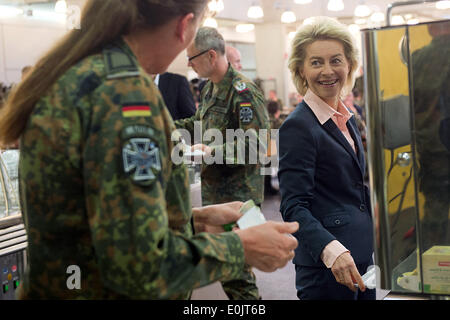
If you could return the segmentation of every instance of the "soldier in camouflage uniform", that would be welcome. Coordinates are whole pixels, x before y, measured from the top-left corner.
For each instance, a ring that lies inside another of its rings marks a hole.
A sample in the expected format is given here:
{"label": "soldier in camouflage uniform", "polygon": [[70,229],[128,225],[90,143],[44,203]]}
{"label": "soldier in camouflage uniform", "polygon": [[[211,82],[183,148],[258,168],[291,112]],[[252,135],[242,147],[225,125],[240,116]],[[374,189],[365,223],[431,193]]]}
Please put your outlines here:
{"label": "soldier in camouflage uniform", "polygon": [[[212,146],[209,151],[214,156],[218,149],[224,156],[222,163],[208,165],[204,164],[201,172],[202,184],[201,190],[203,205],[227,202],[236,200],[245,201],[251,199],[259,206],[263,201],[263,177],[260,172],[261,166],[258,158],[257,164],[248,164],[248,156],[251,152],[264,153],[264,150],[256,150],[246,141],[246,161],[243,165],[238,162],[237,144],[243,141],[238,140],[226,141],[226,129],[241,129],[245,132],[252,128],[257,135],[260,129],[270,130],[270,124],[262,93],[254,83],[238,72],[227,62],[226,57],[221,49],[215,48],[195,57],[202,49],[198,47],[198,38],[217,37],[218,47],[224,46],[224,41],[222,37],[214,28],[202,27],[197,34],[196,42],[188,48],[188,54],[192,52],[189,63],[199,75],[203,77],[213,72],[220,75],[217,80],[207,82],[201,93],[201,102],[195,115],[191,118],[178,120],[175,123],[178,128],[188,129],[192,138],[194,135],[195,121],[201,122],[201,136],[209,129],[218,129],[222,133],[224,144]],[[212,66],[205,66],[208,62],[210,52],[221,63],[221,67]],[[267,148],[267,136],[263,137],[258,134],[257,138],[263,148]],[[227,157],[227,148],[234,151],[232,157]]]}
{"label": "soldier in camouflage uniform", "polygon": [[281,109],[278,101],[268,101],[267,103],[267,107],[269,116],[271,129],[278,129],[282,126],[283,120],[279,118],[281,113],[280,110]]}
{"label": "soldier in camouflage uniform", "polygon": [[[218,280],[230,280],[242,277],[244,261],[271,272],[292,258],[296,242],[283,234],[295,232],[299,225],[263,225],[248,229],[216,234],[206,233],[192,234],[192,216],[186,167],[169,161],[174,146],[170,139],[175,126],[156,86],[148,75],[164,71],[177,54],[186,47],[194,37],[206,1],[166,0],[163,8],[154,0],[108,2],[91,0],[85,6],[80,30],[75,30],[41,60],[32,72],[11,96],[0,118],[0,142],[9,143],[21,135],[21,152],[19,169],[22,212],[28,235],[28,270],[20,288],[19,297],[23,299],[49,298],[54,299],[179,299],[189,297],[191,290]],[[201,214],[211,218],[202,220],[205,225],[220,225],[237,220],[236,214],[232,220],[214,218],[224,216],[219,207],[198,208],[193,220],[199,222]],[[256,234],[266,232],[267,244],[282,241],[283,250],[264,250],[250,246],[251,241],[266,242]],[[40,83],[49,81],[47,87],[28,104],[21,99]],[[76,265],[80,273],[80,287],[71,287],[67,270]],[[52,66],[62,56],[69,60],[65,67],[60,65],[61,73],[54,74]],[[157,51],[164,52],[167,59],[152,60]],[[165,43],[148,50],[160,37],[165,37]],[[182,35],[175,35],[175,24]],[[107,28],[106,34],[96,22]]]}
{"label": "soldier in camouflage uniform", "polygon": [[[207,153],[215,156],[218,149],[223,155],[221,163],[203,164],[201,174],[201,189],[203,205],[222,203],[235,200],[245,201],[253,198],[256,205],[262,205],[264,194],[264,177],[261,173],[261,165],[259,161],[255,164],[249,164],[249,154],[265,154],[268,136],[263,137],[258,134],[260,129],[270,130],[270,125],[263,95],[259,88],[251,81],[234,69],[228,62],[225,55],[225,41],[215,28],[204,27],[199,29],[194,43],[188,48],[189,64],[200,76],[210,78],[201,93],[201,98],[199,108],[193,117],[176,121],[176,127],[189,130],[191,137],[195,136],[195,121],[201,122],[201,136],[209,129],[216,129],[220,131],[225,141],[227,136],[226,129],[239,129],[246,130],[253,129],[256,134],[254,141],[259,141],[258,145],[263,146],[263,150],[256,150],[249,141],[244,142],[238,139],[209,147],[202,146]],[[248,277],[242,281],[234,281],[222,284],[224,289],[230,299],[258,299],[259,295],[254,276],[249,267]],[[246,154],[245,163],[239,163],[237,148],[245,145]],[[227,155],[227,150],[233,150],[233,156]]]}
{"label": "soldier in camouflage uniform", "polygon": [[[21,141],[20,177],[21,198],[26,200],[23,206],[29,234],[33,240],[29,242],[31,271],[22,297],[33,298],[44,297],[85,298],[186,298],[190,288],[207,283],[212,280],[234,277],[240,274],[243,257],[239,240],[231,233],[215,238],[207,234],[200,235],[194,240],[182,241],[179,236],[192,237],[189,187],[185,167],[170,162],[170,134],[175,128],[156,87],[138,66],[132,53],[123,41],[105,48],[102,53],[87,58],[67,71],[37,104]],[[65,287],[65,269],[71,265],[78,265],[83,273],[81,290],[73,292]],[[189,264],[188,257],[192,254],[199,255],[199,265]],[[176,263],[166,258],[179,253]],[[69,96],[61,95],[66,89],[75,93]],[[170,216],[160,216],[167,206]],[[38,267],[33,265],[37,261],[47,261]],[[76,256],[68,248],[76,248]],[[61,287],[66,295],[61,296]],[[47,250],[40,250],[44,244]],[[108,287],[101,286],[104,281]]]}

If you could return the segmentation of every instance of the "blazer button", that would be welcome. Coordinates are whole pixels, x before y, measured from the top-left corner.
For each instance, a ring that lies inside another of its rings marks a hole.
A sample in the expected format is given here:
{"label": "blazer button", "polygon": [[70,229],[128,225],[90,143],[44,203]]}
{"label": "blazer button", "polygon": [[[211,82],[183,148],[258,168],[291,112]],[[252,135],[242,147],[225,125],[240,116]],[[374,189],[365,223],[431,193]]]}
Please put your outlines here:
{"label": "blazer button", "polygon": [[333,222],[337,225],[338,225],[342,222],[338,219],[337,219]]}
{"label": "blazer button", "polygon": [[366,208],[367,207],[363,204],[360,205],[360,209],[363,213],[364,212]]}

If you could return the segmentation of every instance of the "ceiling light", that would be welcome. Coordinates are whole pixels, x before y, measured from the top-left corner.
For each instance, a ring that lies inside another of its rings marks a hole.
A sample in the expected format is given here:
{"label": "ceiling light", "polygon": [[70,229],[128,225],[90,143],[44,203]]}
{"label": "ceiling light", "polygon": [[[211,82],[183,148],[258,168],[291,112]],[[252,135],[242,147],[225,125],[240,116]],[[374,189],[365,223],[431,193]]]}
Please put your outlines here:
{"label": "ceiling light", "polygon": [[254,30],[255,27],[254,24],[238,24],[236,27],[236,32],[241,33],[246,33]]}
{"label": "ceiling light", "polygon": [[414,25],[419,23],[420,22],[419,19],[415,18],[413,18],[408,20],[407,19],[407,24],[410,25]]}
{"label": "ceiling light", "polygon": [[281,17],[281,22],[286,23],[292,23],[296,21],[297,20],[296,16],[294,12],[290,10],[286,10],[288,11],[284,11]]}
{"label": "ceiling light", "polygon": [[206,27],[216,28],[218,27],[218,23],[217,22],[214,18],[209,17],[205,19],[203,26]]}
{"label": "ceiling light", "polygon": [[67,11],[67,4],[65,0],[58,0],[56,3],[54,8],[55,12],[60,13],[66,13]]}
{"label": "ceiling light", "polygon": [[249,18],[258,19],[264,17],[264,13],[262,7],[258,5],[253,5],[248,9],[248,13],[247,14]]}
{"label": "ceiling light", "polygon": [[292,40],[295,38],[296,32],[294,31],[290,32],[289,31],[288,37],[291,41]]}
{"label": "ceiling light", "polygon": [[366,17],[370,15],[371,14],[371,10],[368,5],[363,4],[359,4],[355,9],[354,11],[354,15],[358,17]]}
{"label": "ceiling light", "polygon": [[352,24],[348,26],[349,31],[354,35],[359,35],[360,31],[360,27],[359,26],[355,24]]}
{"label": "ceiling light", "polygon": [[392,17],[391,24],[394,25],[401,25],[405,24],[405,21],[403,17],[399,15],[395,15],[393,16]]}
{"label": "ceiling light", "polygon": [[310,18],[306,18],[303,22],[303,25],[313,24],[315,20],[314,17],[308,17]]}
{"label": "ceiling light", "polygon": [[327,7],[329,11],[340,11],[344,10],[344,4],[342,0],[329,0],[328,5]]}
{"label": "ceiling light", "polygon": [[0,4],[0,18],[9,18],[18,16],[23,14],[23,10],[12,6],[1,6]]}
{"label": "ceiling light", "polygon": [[441,10],[450,9],[450,1],[440,1],[436,2],[436,8]]}
{"label": "ceiling light", "polygon": [[217,0],[217,8],[218,12],[225,10],[224,9],[224,4],[223,0]]}
{"label": "ceiling light", "polygon": [[370,16],[371,21],[376,22],[383,22],[385,20],[385,16],[384,13],[380,12],[374,12],[371,16],[371,18]]}
{"label": "ceiling light", "polygon": [[366,24],[367,20],[363,18],[358,18],[360,19],[355,19],[355,24],[361,25]]}
{"label": "ceiling light", "polygon": [[208,7],[210,11],[218,13],[219,12],[224,10],[224,5],[223,0],[212,0],[208,3]]}
{"label": "ceiling light", "polygon": [[307,4],[312,2],[312,0],[295,0],[293,1],[297,4]]}

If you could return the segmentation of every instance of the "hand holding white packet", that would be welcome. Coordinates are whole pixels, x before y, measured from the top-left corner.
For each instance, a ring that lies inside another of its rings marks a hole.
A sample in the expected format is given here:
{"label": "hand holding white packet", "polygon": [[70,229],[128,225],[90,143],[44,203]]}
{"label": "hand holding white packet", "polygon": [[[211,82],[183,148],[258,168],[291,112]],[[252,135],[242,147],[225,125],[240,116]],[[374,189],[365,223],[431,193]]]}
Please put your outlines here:
{"label": "hand holding white packet", "polygon": [[249,201],[245,202],[240,211],[244,214],[243,215],[237,222],[237,224],[240,229],[244,229],[265,223],[267,221],[266,220],[259,207],[255,205],[253,201],[249,200]]}

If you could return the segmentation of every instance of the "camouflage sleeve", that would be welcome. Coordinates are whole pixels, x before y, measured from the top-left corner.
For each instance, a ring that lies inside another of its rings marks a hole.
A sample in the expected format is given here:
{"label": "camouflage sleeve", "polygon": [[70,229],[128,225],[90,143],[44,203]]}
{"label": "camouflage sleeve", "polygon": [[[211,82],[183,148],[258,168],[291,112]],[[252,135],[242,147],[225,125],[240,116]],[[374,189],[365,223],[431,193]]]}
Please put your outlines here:
{"label": "camouflage sleeve", "polygon": [[[218,280],[227,280],[240,277],[244,264],[243,248],[238,236],[233,232],[216,235],[203,233],[192,237],[170,228],[171,200],[166,197],[168,190],[181,203],[184,185],[173,183],[174,174],[170,157],[170,146],[167,131],[167,121],[164,116],[162,99],[156,91],[142,92],[141,87],[150,85],[141,78],[129,78],[102,85],[94,96],[99,98],[93,102],[95,112],[90,117],[89,121],[82,121],[87,125],[83,154],[86,202],[93,243],[104,285],[117,293],[136,299],[164,299],[177,297],[193,289]],[[137,119],[130,111],[142,114]],[[132,108],[140,102],[140,108]],[[134,117],[126,117],[128,113]]]}
{"label": "camouflage sleeve", "polygon": [[194,136],[194,125],[196,121],[200,121],[200,106],[196,111],[196,112],[192,117],[183,119],[179,119],[175,121],[176,128],[181,129],[186,129],[189,133],[191,137],[191,143]]}
{"label": "camouflage sleeve", "polygon": [[225,143],[221,146],[213,146],[213,154],[215,154],[218,148],[222,149],[225,164],[230,165],[257,164],[259,157],[266,155],[268,139],[270,132],[270,123],[264,100],[260,93],[254,89],[241,92],[236,92],[231,103],[233,108],[234,122],[238,124],[237,129],[234,134],[234,139],[225,139]]}
{"label": "camouflage sleeve", "polygon": [[175,125],[177,129],[184,129],[188,131],[190,135],[191,139],[190,144],[198,143],[198,141],[194,141],[196,127],[195,129],[195,123],[198,122],[200,126],[197,130],[201,130],[197,133],[202,135],[201,128],[201,112],[202,106],[207,94],[211,89],[211,83],[212,82],[208,81],[202,90],[201,93],[200,103],[195,113],[192,117],[184,119],[179,119],[175,121]]}

